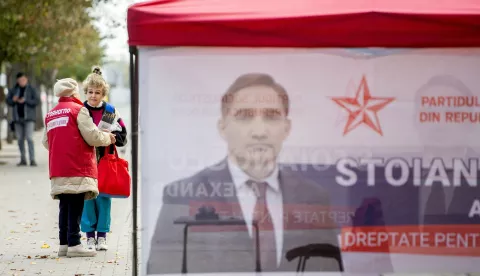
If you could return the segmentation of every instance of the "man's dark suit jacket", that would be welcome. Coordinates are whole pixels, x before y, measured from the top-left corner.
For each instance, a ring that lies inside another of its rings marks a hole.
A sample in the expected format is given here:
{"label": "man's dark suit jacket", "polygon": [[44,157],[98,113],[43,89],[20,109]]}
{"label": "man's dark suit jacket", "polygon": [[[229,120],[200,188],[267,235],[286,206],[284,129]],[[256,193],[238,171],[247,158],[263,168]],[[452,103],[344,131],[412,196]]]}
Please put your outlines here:
{"label": "man's dark suit jacket", "polygon": [[[188,206],[194,202],[201,202],[207,205],[223,204],[235,212],[237,216],[243,219],[239,203],[236,197],[235,189],[226,159],[215,165],[207,168],[190,177],[171,183],[165,187],[163,195],[163,205],[158,218],[156,227],[153,235],[147,267],[147,274],[180,273],[182,258],[183,225],[172,224],[177,217],[196,215]],[[338,246],[337,236],[339,232],[326,213],[324,224],[304,222],[302,229],[293,229],[295,224],[291,216],[292,212],[318,211],[324,214],[330,203],[329,194],[320,185],[303,178],[295,173],[279,170],[279,182],[282,193],[284,214],[290,212],[289,221],[284,220],[284,228],[282,260],[280,266],[276,271],[296,271],[298,258],[290,262],[285,259],[286,252],[294,248],[310,244],[323,243]],[[187,261],[189,273],[228,272],[255,272],[255,260],[254,241],[250,238],[246,226],[238,227],[233,231],[222,231],[222,226],[216,226],[215,231],[209,232],[189,231]],[[304,271],[339,271],[338,263],[332,258],[310,258]]]}
{"label": "man's dark suit jacket", "polygon": [[[448,205],[445,201],[444,187],[439,183],[434,183],[429,189],[431,191],[426,204],[426,209],[424,217],[425,224],[454,225],[452,224],[467,225],[480,224],[480,217],[477,215],[470,218],[469,214],[475,200],[480,200],[480,194],[478,191],[478,187],[470,187],[464,178],[461,179],[460,187],[453,187],[453,193],[451,201]],[[451,181],[452,179],[453,171],[449,168],[446,173]]]}

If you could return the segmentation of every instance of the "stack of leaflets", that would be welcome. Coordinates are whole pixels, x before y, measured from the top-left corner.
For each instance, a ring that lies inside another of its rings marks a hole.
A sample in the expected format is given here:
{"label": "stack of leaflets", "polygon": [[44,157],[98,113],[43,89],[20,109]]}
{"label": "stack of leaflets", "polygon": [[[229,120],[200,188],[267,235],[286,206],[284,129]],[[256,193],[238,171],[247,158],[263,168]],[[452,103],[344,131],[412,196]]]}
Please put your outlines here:
{"label": "stack of leaflets", "polygon": [[100,123],[99,122],[98,128],[102,130],[111,132],[114,131],[121,131],[121,127],[118,122],[118,120],[115,120],[115,113],[113,113],[105,112],[102,117]]}

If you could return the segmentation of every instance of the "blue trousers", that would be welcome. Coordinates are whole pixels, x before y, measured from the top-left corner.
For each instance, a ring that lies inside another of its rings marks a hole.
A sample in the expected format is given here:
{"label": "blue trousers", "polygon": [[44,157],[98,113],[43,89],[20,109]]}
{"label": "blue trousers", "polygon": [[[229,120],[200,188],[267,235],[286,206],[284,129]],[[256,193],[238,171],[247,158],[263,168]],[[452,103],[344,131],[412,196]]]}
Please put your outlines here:
{"label": "blue trousers", "polygon": [[85,201],[81,221],[81,230],[86,233],[91,232],[103,232],[107,233],[110,232],[111,216],[111,198],[104,197],[99,195],[97,198]]}
{"label": "blue trousers", "polygon": [[31,121],[25,121],[27,122],[21,121],[23,122],[15,122],[15,130],[16,134],[22,162],[26,162],[25,139],[28,145],[28,150],[30,162],[35,161],[35,154],[33,137],[35,122]]}

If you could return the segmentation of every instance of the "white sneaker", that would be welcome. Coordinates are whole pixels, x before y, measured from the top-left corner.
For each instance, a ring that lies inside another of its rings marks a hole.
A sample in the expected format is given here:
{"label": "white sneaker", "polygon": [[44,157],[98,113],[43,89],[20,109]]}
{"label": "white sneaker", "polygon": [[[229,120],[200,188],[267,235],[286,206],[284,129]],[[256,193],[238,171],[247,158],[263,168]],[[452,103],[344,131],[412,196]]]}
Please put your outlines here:
{"label": "white sneaker", "polygon": [[67,256],[68,246],[69,245],[60,245],[58,253],[58,257],[62,257]]}
{"label": "white sneaker", "polygon": [[87,249],[88,248],[84,248],[82,244],[79,244],[79,245],[71,247],[68,247],[67,256],[68,257],[93,257],[97,255],[96,251]]}
{"label": "white sneaker", "polygon": [[97,243],[95,239],[96,238],[90,237],[92,238],[88,238],[87,243],[87,248],[90,250],[95,250],[96,243]]}
{"label": "white sneaker", "polygon": [[104,251],[108,250],[108,247],[106,239],[107,238],[101,237],[99,239],[98,237],[97,250],[102,251],[100,250],[104,250]]}

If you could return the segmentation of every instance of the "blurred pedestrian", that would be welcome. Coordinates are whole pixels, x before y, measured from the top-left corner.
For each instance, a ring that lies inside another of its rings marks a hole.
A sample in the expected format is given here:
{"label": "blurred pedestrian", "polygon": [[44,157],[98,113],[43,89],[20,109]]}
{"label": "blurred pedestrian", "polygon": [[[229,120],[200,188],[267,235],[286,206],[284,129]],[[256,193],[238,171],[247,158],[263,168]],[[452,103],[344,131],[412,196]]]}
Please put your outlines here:
{"label": "blurred pedestrian", "polygon": [[59,237],[60,241],[59,256],[78,257],[96,256],[96,252],[83,247],[81,243],[80,222],[84,204],[84,200],[92,199],[98,196],[97,167],[94,147],[105,146],[115,143],[115,135],[99,130],[92,120],[87,109],[79,99],[78,84],[74,79],[60,79],[54,86],[54,93],[59,99],[58,105],[46,114],[45,123],[46,127],[42,143],[49,151],[49,171],[51,182],[51,196],[55,199],[59,199]]}
{"label": "blurred pedestrian", "polygon": [[31,166],[37,166],[35,159],[35,154],[33,136],[36,118],[36,108],[40,101],[39,97],[35,88],[29,84],[27,76],[24,73],[20,72],[16,75],[16,83],[14,87],[9,90],[7,97],[7,104],[13,108],[12,120],[21,156],[20,162],[17,166],[27,166],[25,147],[25,140],[27,140],[29,157]]}
{"label": "blurred pedestrian", "polygon": [[[116,140],[115,146],[122,147],[126,145],[127,141],[127,131],[123,121],[115,107],[105,101],[104,100],[109,91],[109,85],[102,76],[101,68],[96,66],[84,82],[83,87],[87,100],[83,104],[89,111],[94,123],[101,128],[101,125],[110,126],[107,130],[116,136]],[[111,216],[111,198],[100,194],[94,199],[85,201],[83,214],[81,221],[81,230],[87,234],[87,243],[89,249],[108,250],[106,235],[110,232]],[[104,155],[105,147],[96,147],[97,159],[97,163]],[[114,153],[114,149],[112,145],[108,149],[110,153]]]}

